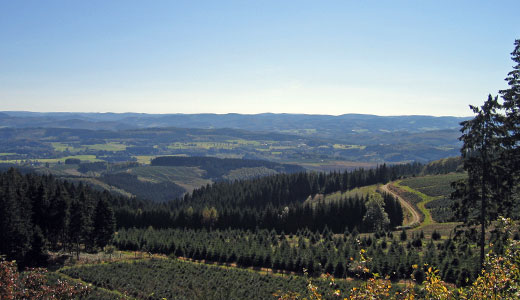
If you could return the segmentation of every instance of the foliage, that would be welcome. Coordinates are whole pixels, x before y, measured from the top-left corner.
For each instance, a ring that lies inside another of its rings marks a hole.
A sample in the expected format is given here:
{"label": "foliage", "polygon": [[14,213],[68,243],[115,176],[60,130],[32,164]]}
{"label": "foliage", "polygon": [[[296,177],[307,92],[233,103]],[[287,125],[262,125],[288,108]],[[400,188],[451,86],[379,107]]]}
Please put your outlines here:
{"label": "foliage", "polygon": [[224,264],[235,264],[242,267],[258,267],[269,268],[276,272],[287,271],[301,273],[304,268],[308,270],[308,275],[317,276],[323,273],[333,274],[337,277],[356,277],[360,274],[350,258],[356,259],[361,248],[366,249],[366,254],[374,258],[366,264],[372,270],[384,276],[389,276],[391,280],[409,279],[413,272],[410,265],[427,263],[440,266],[441,277],[452,283],[457,283],[467,277],[470,281],[475,278],[478,271],[477,260],[471,249],[470,241],[449,239],[434,243],[419,234],[412,234],[411,241],[400,241],[396,238],[388,238],[386,234],[376,234],[372,236],[360,237],[354,234],[342,235],[334,235],[330,231],[316,232],[301,230],[292,235],[278,235],[274,231],[262,230],[251,231],[235,230],[214,230],[174,229],[156,230],[152,228],[120,230],[114,239],[114,243],[120,250],[143,251]]}
{"label": "foliage", "polygon": [[390,219],[389,219],[387,214],[384,209],[384,202],[377,198],[373,197],[367,201],[366,206],[367,207],[366,212],[363,218],[365,225],[369,230],[378,232],[383,231],[387,229],[390,223]]}
{"label": "foliage", "polygon": [[520,38],[514,41],[515,48],[511,54],[512,59],[516,64],[505,79],[510,87],[499,92],[502,97],[506,115],[505,124],[504,123],[506,129],[510,134],[509,138],[505,140],[505,145],[509,150],[506,159],[507,171],[512,174],[518,179],[520,167],[520,147],[518,147],[520,140]]}
{"label": "foliage", "polygon": [[[332,294],[347,300],[354,299],[359,300],[364,299],[399,300],[403,299],[456,300],[499,299],[518,299],[520,295],[520,242],[509,239],[503,254],[497,254],[490,252],[487,256],[481,272],[474,282],[468,287],[453,288],[441,279],[439,270],[427,264],[423,266],[417,264],[413,265],[414,274],[420,274],[424,268],[425,277],[424,281],[416,277],[397,293],[391,293],[392,283],[387,277],[382,278],[376,273],[358,287],[354,287],[344,292],[339,289],[333,291]],[[309,280],[307,296],[302,297],[297,293],[289,293],[282,295],[279,299],[322,299],[327,293],[318,291],[314,285]],[[358,266],[366,273],[371,272],[366,265],[371,259],[365,255],[365,250],[361,249]],[[500,219],[499,227],[505,232],[505,236],[511,236],[511,221],[507,219]],[[332,278],[331,285],[335,282]],[[422,282],[422,286],[416,284]]]}
{"label": "foliage", "polygon": [[461,123],[463,135],[459,138],[464,144],[461,151],[464,162],[464,168],[468,173],[468,179],[459,181],[453,186],[458,188],[453,194],[453,198],[459,200],[453,204],[458,218],[463,220],[466,225],[480,224],[480,263],[484,263],[485,229],[501,210],[503,211],[506,195],[506,190],[503,185],[508,175],[502,166],[504,151],[499,140],[507,133],[502,129],[503,119],[498,112],[501,106],[498,102],[498,97],[493,98],[490,94],[487,100],[481,108],[470,106],[475,114],[475,118]]}
{"label": "foliage", "polygon": [[47,278],[47,271],[44,269],[32,269],[22,272],[18,272],[16,264],[2,259],[0,261],[0,299],[32,299],[37,300],[58,299],[62,300],[71,299],[76,299],[84,296],[88,294],[90,290],[84,284],[71,284],[66,281],[58,279],[55,283],[51,284]]}
{"label": "foliage", "polygon": [[468,176],[468,180],[455,182],[456,191],[452,194],[452,198],[459,200],[454,205],[458,217],[464,220],[465,224],[480,224],[480,260],[482,265],[484,261],[485,231],[491,220],[495,219],[498,214],[509,216],[518,208],[518,188],[519,184],[518,161],[520,150],[519,120],[520,106],[519,94],[520,50],[520,40],[516,40],[512,58],[517,64],[506,79],[510,87],[500,92],[504,101],[503,104],[499,103],[498,96],[494,97],[490,95],[481,107],[469,106],[475,115],[473,119],[462,122],[462,135],[459,139],[463,142],[461,154]]}

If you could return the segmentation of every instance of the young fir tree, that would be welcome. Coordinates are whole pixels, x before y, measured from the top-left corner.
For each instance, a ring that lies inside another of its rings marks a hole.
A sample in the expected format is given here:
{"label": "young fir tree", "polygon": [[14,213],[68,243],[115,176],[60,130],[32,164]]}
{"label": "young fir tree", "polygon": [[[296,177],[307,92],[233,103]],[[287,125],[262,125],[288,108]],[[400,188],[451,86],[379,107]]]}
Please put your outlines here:
{"label": "young fir tree", "polygon": [[376,232],[382,231],[386,229],[390,225],[390,221],[387,214],[384,209],[384,204],[382,200],[371,196],[366,205],[367,209],[365,214],[363,218],[363,222],[368,230],[372,230]]}

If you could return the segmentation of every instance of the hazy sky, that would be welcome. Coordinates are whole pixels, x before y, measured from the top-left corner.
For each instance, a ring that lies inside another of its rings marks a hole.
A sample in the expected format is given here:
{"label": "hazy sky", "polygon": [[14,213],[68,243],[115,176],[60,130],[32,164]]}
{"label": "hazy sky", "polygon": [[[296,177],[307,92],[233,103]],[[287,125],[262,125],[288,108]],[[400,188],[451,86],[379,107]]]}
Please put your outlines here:
{"label": "hazy sky", "polygon": [[489,94],[506,87],[504,79],[513,66],[510,56],[515,38],[520,38],[520,1],[245,1],[44,1],[0,0],[0,110],[175,113],[226,112],[249,113],[275,112],[325,114],[364,113],[384,115],[421,114],[434,115],[471,115],[467,104],[481,104]]}

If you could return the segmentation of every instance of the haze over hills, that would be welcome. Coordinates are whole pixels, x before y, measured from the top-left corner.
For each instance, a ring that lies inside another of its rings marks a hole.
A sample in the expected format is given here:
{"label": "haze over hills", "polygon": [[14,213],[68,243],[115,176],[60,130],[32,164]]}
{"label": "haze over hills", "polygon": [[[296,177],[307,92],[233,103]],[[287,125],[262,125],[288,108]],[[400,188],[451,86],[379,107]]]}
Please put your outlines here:
{"label": "haze over hills", "polygon": [[341,115],[267,114],[250,115],[236,114],[190,114],[80,113],[2,112],[0,116],[1,137],[0,152],[10,154],[2,160],[56,158],[66,155],[95,155],[96,159],[111,161],[122,161],[135,160],[137,155],[169,155],[208,156],[258,159],[303,164],[326,161],[387,162],[419,161],[423,162],[458,155],[459,144],[459,123],[467,118],[455,117],[412,116],[383,116],[352,114]]}
{"label": "haze over hills", "polygon": [[293,131],[297,133],[301,131],[309,133],[309,129],[325,130],[329,132],[339,131],[352,132],[382,132],[401,131],[420,132],[434,130],[457,129],[461,121],[468,119],[467,117],[457,117],[445,116],[441,117],[414,115],[406,116],[383,116],[360,114],[345,114],[337,116],[329,115],[295,114],[275,114],[269,113],[246,115],[248,114],[162,114],[122,113],[85,113],[51,112],[47,113],[18,111],[0,112],[0,126],[13,127],[50,127],[100,129],[116,130],[121,129],[159,127],[206,128],[237,128],[254,131]]}
{"label": "haze over hills", "polygon": [[[426,132],[437,132],[444,137],[447,133],[451,137],[458,136],[459,122],[468,119],[463,117],[405,116],[383,116],[356,114],[346,114],[337,116],[327,115],[287,114],[273,114],[269,113],[252,115],[236,114],[151,114],[129,113],[73,113],[1,112],[0,117],[0,127],[25,128],[62,128],[117,131],[130,129],[166,127],[209,129],[221,128],[240,129],[250,131],[273,132],[332,140],[341,142],[367,145],[375,143],[387,144],[402,143],[402,139],[417,138],[415,134]],[[379,141],[383,134],[385,142]]]}

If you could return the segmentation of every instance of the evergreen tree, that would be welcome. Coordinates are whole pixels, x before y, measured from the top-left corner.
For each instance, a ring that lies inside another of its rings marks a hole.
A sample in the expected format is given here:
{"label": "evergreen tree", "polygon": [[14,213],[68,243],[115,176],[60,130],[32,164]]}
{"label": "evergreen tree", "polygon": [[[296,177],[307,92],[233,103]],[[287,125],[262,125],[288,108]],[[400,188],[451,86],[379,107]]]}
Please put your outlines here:
{"label": "evergreen tree", "polygon": [[479,224],[481,228],[480,247],[480,263],[484,262],[485,230],[489,223],[496,218],[497,211],[504,194],[503,187],[505,174],[501,160],[504,150],[500,142],[505,134],[502,126],[504,119],[497,111],[502,107],[498,102],[498,97],[493,98],[490,94],[487,100],[481,107],[469,106],[476,115],[473,119],[461,123],[463,135],[459,138],[463,143],[461,152],[464,163],[464,168],[468,173],[468,180],[455,184],[456,190],[452,196],[460,200],[455,203],[456,215],[468,225]]}
{"label": "evergreen tree", "polygon": [[11,169],[0,178],[0,184],[2,188],[0,191],[0,254],[6,255],[7,259],[22,262],[30,249],[32,236],[32,226],[30,210],[27,208],[30,204],[28,200],[21,189],[23,178],[16,170]]}
{"label": "evergreen tree", "polygon": [[85,241],[86,233],[85,226],[87,222],[86,217],[84,214],[82,204],[76,200],[71,203],[68,225],[68,229],[67,232],[69,241],[73,247],[74,250],[76,251],[77,259],[79,259],[80,251],[80,245]]}
{"label": "evergreen tree", "polygon": [[30,266],[41,266],[46,264],[48,256],[46,252],[47,250],[47,244],[44,236],[39,226],[35,226],[33,230],[33,234],[31,240],[31,247],[28,253],[27,252],[26,264]]}
{"label": "evergreen tree", "polygon": [[49,211],[49,220],[47,221],[50,225],[48,238],[53,248],[56,248],[59,242],[64,242],[65,238],[69,209],[68,204],[70,201],[68,194],[65,189],[58,186],[56,190],[55,194],[50,204]]}
{"label": "evergreen tree", "polygon": [[[512,59],[516,64],[511,72],[509,72],[505,80],[508,82],[509,88],[499,92],[503,100],[503,105],[506,115],[504,127],[506,132],[510,134],[503,140],[507,149],[504,161],[506,172],[511,175],[508,182],[508,188],[518,197],[519,192],[520,172],[520,86],[520,39],[516,39],[514,45],[516,46],[511,54]],[[506,199],[514,202],[515,200],[519,202],[519,199]]]}
{"label": "evergreen tree", "polygon": [[389,226],[390,222],[387,214],[384,209],[382,200],[375,197],[370,197],[366,205],[367,209],[366,208],[366,213],[363,218],[363,222],[368,230],[372,230],[377,232],[385,230]]}
{"label": "evergreen tree", "polygon": [[99,199],[96,206],[94,214],[93,233],[95,238],[95,242],[96,246],[102,248],[108,244],[112,238],[115,230],[115,223],[114,214],[107,201],[105,197]]}

